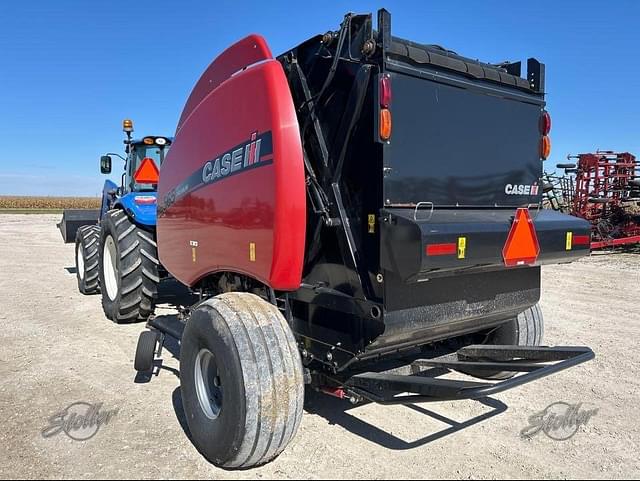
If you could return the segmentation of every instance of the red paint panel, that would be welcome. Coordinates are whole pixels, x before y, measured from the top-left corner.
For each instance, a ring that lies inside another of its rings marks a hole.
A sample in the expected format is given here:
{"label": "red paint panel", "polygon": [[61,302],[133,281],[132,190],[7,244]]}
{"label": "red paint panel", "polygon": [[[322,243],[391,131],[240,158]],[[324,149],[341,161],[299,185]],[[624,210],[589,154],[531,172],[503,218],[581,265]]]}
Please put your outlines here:
{"label": "red paint panel", "polygon": [[197,83],[189,97],[181,115],[177,130],[179,130],[188,117],[203,99],[223,82],[228,79],[235,73],[255,63],[273,58],[271,51],[263,37],[253,34],[239,41],[227,49],[210,64]]}
{"label": "red paint panel", "polygon": [[[273,59],[252,66],[221,83],[198,103],[177,133],[171,149],[161,168],[159,190],[158,247],[161,261],[171,274],[190,287],[209,274],[224,270],[246,274],[278,290],[298,290],[301,281],[305,242],[306,218],[306,194],[302,150],[297,119],[286,78],[280,63]],[[240,148],[247,152],[246,166],[229,175],[216,177],[216,160]],[[254,163],[252,152],[257,152],[256,139],[261,139],[261,148]],[[255,244],[255,260],[251,259],[251,244]],[[216,178],[202,184],[202,178]]]}

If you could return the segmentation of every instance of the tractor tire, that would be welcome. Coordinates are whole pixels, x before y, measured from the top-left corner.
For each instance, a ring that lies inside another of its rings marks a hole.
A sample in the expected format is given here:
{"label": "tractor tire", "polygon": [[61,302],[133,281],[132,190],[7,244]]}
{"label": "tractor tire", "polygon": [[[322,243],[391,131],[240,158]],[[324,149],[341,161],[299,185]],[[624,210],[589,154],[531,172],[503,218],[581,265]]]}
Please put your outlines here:
{"label": "tractor tire", "polygon": [[[538,303],[520,314],[516,318],[502,325],[489,333],[484,343],[488,345],[507,345],[528,346],[532,347],[542,345],[544,334],[544,321],[542,311]],[[497,371],[493,372],[484,370],[481,371],[465,370],[464,373],[483,379],[494,380],[505,380],[514,377],[517,373],[504,371]]]}
{"label": "tractor tire", "polygon": [[160,281],[157,248],[154,234],[135,225],[121,209],[108,211],[102,222],[100,242],[100,282],[102,293],[102,304],[106,317],[117,323],[128,323],[147,320],[153,313],[157,296],[157,287]]}
{"label": "tractor tire", "polygon": [[100,228],[98,225],[82,226],[76,233],[75,246],[76,276],[79,290],[82,294],[89,295],[100,293],[99,278],[99,256]]}
{"label": "tractor tire", "polygon": [[303,369],[299,352],[294,336],[279,309],[253,293],[226,293],[199,304],[187,322],[181,342],[180,379],[183,405],[192,440],[202,455],[214,465],[229,469],[247,468],[266,463],[277,457],[286,447],[296,433],[302,418],[304,399],[304,386]]}

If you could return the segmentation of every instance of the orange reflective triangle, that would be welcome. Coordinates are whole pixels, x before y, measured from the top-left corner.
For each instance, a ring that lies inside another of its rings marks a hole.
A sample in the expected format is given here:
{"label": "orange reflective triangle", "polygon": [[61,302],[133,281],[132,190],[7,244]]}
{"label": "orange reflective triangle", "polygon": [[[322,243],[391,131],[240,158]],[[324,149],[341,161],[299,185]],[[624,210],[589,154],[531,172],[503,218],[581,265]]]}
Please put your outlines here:
{"label": "orange reflective triangle", "polygon": [[136,171],[134,175],[134,179],[136,183],[143,184],[157,184],[159,179],[159,171],[153,159],[149,158],[144,158]]}
{"label": "orange reflective triangle", "polygon": [[531,265],[535,263],[540,253],[540,248],[534,224],[527,208],[519,208],[517,212],[503,250],[503,257],[506,266],[511,267],[523,265]]}

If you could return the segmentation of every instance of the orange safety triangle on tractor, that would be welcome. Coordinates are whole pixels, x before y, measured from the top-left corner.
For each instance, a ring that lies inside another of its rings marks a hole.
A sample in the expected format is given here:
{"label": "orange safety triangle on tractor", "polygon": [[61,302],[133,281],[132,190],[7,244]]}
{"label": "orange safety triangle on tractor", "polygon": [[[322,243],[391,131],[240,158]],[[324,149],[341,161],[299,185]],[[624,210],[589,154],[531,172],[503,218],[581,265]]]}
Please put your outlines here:
{"label": "orange safety triangle on tractor", "polygon": [[136,183],[143,184],[157,184],[159,180],[159,171],[153,159],[146,157],[148,158],[144,158],[140,165],[137,169],[133,176]]}

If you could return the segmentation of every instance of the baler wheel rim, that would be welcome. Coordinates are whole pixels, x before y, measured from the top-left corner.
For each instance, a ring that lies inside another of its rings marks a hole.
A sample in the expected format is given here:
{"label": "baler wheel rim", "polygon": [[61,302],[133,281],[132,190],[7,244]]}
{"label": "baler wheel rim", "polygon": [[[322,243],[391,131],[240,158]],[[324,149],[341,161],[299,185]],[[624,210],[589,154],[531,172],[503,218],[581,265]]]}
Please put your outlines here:
{"label": "baler wheel rim", "polygon": [[209,419],[214,420],[218,418],[222,409],[223,393],[217,364],[213,353],[204,347],[199,352],[196,358],[194,369],[194,377],[197,396],[202,410]]}

